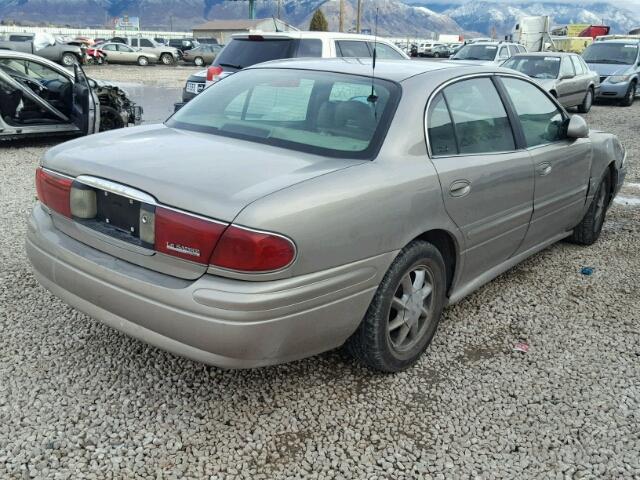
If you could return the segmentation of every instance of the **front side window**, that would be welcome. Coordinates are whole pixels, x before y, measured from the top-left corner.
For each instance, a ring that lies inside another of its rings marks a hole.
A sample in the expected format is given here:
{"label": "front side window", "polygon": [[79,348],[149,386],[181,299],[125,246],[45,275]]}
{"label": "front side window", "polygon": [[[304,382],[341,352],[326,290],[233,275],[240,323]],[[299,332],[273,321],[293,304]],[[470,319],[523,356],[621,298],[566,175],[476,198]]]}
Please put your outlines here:
{"label": "front side window", "polygon": [[354,57],[358,58],[363,57],[370,57],[371,53],[367,44],[367,42],[361,41],[351,41],[341,40],[336,42],[338,56],[343,57]]}
{"label": "front side window", "polygon": [[563,57],[561,62],[560,71],[560,78],[571,78],[575,76],[575,73],[573,65],[571,61],[568,57]]}
{"label": "front side window", "polygon": [[298,49],[296,55],[298,57],[322,57],[322,41],[319,39],[301,39],[299,42]]}
{"label": "front side window", "polygon": [[504,106],[490,78],[479,78],[458,82],[444,89],[444,94],[454,123],[456,136],[458,141],[458,150],[460,154],[468,154],[491,153],[511,151],[515,149],[515,143],[513,133]]}
{"label": "front side window", "polygon": [[500,48],[498,58],[501,59],[505,59],[509,58],[510,54],[509,56],[508,48],[505,46],[504,46]]}
{"label": "front side window", "polygon": [[[375,43],[376,55],[376,59],[405,59],[399,52],[387,45],[382,43]],[[371,51],[373,51],[374,45],[372,42],[370,45]]]}
{"label": "front side window", "polygon": [[537,87],[525,81],[512,78],[503,78],[501,79],[518,115],[525,137],[527,147],[533,147],[563,140],[566,136],[566,120],[563,114],[549,98]]}
{"label": "front side window", "polygon": [[576,73],[576,75],[583,75],[585,72],[582,65],[579,60],[577,56],[570,56],[571,60]]}
{"label": "front side window", "polygon": [[254,69],[240,72],[210,87],[180,110],[166,123],[169,127],[186,129],[262,143],[300,151],[344,158],[371,158],[380,146],[399,100],[400,88],[393,82],[374,80],[374,96],[371,98],[371,78],[323,72],[282,69]]}
{"label": "front side window", "polygon": [[441,156],[454,155],[458,153],[456,139],[453,124],[443,95],[440,93],[434,99],[430,106],[427,122],[428,133],[431,150],[433,156]]}
{"label": "front side window", "polygon": [[147,47],[154,48],[154,45],[150,40],[146,39],[141,39],[140,42],[140,46],[143,47]]}

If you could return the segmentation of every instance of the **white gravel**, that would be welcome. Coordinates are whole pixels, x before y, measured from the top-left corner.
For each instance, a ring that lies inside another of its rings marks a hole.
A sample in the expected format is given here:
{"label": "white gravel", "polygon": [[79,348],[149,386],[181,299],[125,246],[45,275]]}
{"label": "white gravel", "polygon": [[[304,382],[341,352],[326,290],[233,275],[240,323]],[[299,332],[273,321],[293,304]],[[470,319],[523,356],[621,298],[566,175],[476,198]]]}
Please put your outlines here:
{"label": "white gravel", "polygon": [[[353,479],[424,478],[510,478],[607,479],[640,478],[640,226],[640,205],[614,204],[599,244],[587,249],[561,242],[520,265],[447,311],[432,348],[416,367],[396,376],[376,375],[362,368],[338,351],[287,365],[250,371],[222,371],[179,358],[121,335],[62,303],[36,283],[24,254],[25,219],[34,201],[33,169],[48,144],[30,142],[1,147],[0,158],[0,478],[210,478],[214,479],[337,478]],[[624,197],[640,199],[640,150],[640,102],[630,109],[598,105],[588,117],[592,125],[618,133],[629,150],[630,171]],[[512,351],[518,341],[530,345],[528,353]],[[594,267],[593,276],[580,275],[582,266]]]}

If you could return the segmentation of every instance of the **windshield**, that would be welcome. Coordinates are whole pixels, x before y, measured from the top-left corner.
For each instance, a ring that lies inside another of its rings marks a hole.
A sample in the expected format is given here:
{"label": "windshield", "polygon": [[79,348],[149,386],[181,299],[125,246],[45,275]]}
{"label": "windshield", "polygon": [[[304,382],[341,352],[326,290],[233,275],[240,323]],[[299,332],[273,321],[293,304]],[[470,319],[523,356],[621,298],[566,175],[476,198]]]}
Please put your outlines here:
{"label": "windshield", "polygon": [[372,158],[383,140],[400,95],[400,89],[395,83],[375,79],[373,97],[371,78],[325,72],[285,69],[250,69],[228,77],[214,84],[177,112],[167,122],[167,126],[230,137],[328,156],[347,158]]}
{"label": "windshield", "polygon": [[223,49],[211,65],[238,70],[259,63],[267,61],[293,57],[293,53],[296,43],[294,39],[264,39],[258,36],[258,39],[232,39],[230,43]]}
{"label": "windshield", "polygon": [[492,61],[496,56],[497,46],[493,45],[471,44],[472,45],[467,45],[461,48],[452,58],[456,60],[477,60]]}
{"label": "windshield", "polygon": [[606,43],[595,43],[588,47],[583,53],[583,58],[587,63],[604,64],[622,64],[629,65],[634,64],[638,55],[638,44],[634,43],[629,44],[621,43]]}
{"label": "windshield", "polygon": [[560,65],[560,57],[548,56],[543,57],[539,56],[516,56],[506,61],[503,65],[504,67],[519,71],[533,78],[542,79],[555,79],[558,77]]}

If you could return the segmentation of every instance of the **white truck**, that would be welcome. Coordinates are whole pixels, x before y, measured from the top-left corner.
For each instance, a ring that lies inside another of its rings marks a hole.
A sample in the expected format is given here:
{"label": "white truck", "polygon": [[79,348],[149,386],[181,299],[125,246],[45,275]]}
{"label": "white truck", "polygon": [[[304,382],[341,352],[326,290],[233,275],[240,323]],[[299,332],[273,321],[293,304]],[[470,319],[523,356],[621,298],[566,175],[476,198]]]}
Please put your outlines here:
{"label": "white truck", "polygon": [[528,52],[537,52],[553,50],[553,41],[550,34],[551,30],[551,18],[548,16],[532,16],[528,17],[522,17],[516,25],[514,31],[512,40],[525,46]]}

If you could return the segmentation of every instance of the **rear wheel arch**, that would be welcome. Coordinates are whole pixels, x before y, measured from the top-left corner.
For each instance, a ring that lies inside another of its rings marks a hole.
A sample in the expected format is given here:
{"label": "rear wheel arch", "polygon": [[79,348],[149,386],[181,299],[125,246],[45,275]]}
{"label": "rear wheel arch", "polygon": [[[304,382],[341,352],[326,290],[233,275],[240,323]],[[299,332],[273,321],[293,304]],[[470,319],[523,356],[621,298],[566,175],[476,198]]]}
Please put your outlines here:
{"label": "rear wheel arch", "polygon": [[439,251],[445,262],[447,278],[447,297],[449,294],[457,271],[459,255],[459,248],[458,243],[453,235],[448,231],[440,229],[434,229],[425,232],[412,240],[424,240],[434,245]]}

